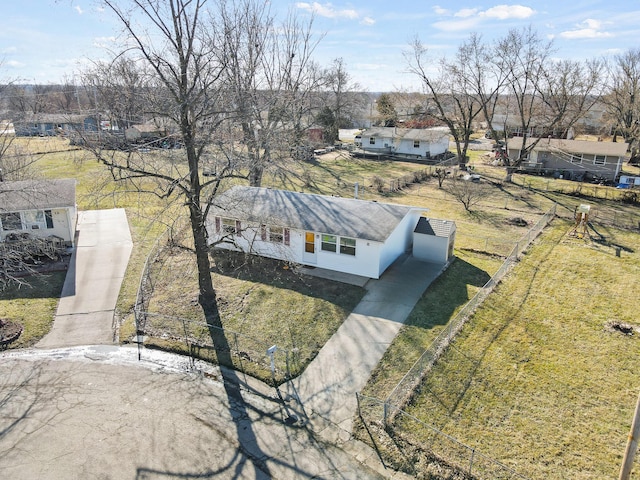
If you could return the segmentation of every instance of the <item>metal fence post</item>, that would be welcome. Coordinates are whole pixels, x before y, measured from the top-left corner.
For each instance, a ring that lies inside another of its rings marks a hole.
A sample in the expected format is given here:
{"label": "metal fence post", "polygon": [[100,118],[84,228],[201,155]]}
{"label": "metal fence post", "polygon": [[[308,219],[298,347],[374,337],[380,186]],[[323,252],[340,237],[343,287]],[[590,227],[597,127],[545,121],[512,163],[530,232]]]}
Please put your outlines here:
{"label": "metal fence post", "polygon": [[388,415],[388,402],[385,401],[383,404],[383,423],[385,427],[387,427]]}

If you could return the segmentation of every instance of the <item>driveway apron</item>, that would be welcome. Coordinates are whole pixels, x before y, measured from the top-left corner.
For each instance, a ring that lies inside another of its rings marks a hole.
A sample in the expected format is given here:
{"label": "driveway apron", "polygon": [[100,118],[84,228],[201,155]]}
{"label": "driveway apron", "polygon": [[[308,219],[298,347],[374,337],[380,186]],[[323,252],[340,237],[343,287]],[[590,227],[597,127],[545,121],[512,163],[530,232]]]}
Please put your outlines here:
{"label": "driveway apron", "polygon": [[124,208],[104,210],[81,211],[78,215],[76,242],[51,331],[35,346],[39,348],[53,348],[83,345],[111,344],[114,340],[114,313],[120,288],[132,249],[132,241]]}

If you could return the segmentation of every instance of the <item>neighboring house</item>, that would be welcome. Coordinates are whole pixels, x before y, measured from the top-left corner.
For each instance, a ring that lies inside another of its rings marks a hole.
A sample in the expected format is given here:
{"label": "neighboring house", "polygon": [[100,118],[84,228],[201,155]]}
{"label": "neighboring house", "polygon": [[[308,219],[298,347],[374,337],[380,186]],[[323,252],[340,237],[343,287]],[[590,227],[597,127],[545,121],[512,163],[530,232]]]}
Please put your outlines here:
{"label": "neighboring house", "polygon": [[137,142],[154,141],[167,136],[167,128],[159,126],[154,123],[141,124],[133,125],[125,129],[125,137],[128,142]]}
{"label": "neighboring house", "polygon": [[67,246],[73,246],[74,242],[77,214],[76,201],[76,179],[58,179],[56,180],[33,180],[0,182],[0,239],[3,243],[9,235],[28,233],[34,236],[46,239],[50,237],[57,243],[62,243]]}
{"label": "neighboring house", "polygon": [[[402,254],[411,250],[415,228],[426,209],[415,207],[336,197],[263,188],[236,186],[216,198],[208,214],[207,225],[210,246],[238,250],[300,264],[373,278],[377,278]],[[446,256],[436,256],[444,263]]]}
{"label": "neighboring house", "polygon": [[37,114],[13,121],[15,133],[16,136],[44,136],[69,135],[79,132],[94,132],[98,131],[98,122],[95,117],[75,114]]}
{"label": "neighboring house", "polygon": [[449,142],[449,130],[445,127],[437,127],[425,129],[412,129],[392,127],[374,127],[365,130],[355,137],[355,143],[364,153],[383,155],[402,158],[426,159],[437,158],[448,152]]}
{"label": "neighboring house", "polygon": [[[559,176],[563,178],[575,180],[584,180],[601,179],[609,181],[615,181],[619,175],[623,164],[626,160],[628,144],[624,143],[587,141],[583,140],[546,139],[528,138],[526,145],[527,149],[537,141],[529,153],[519,167],[520,170],[525,172]],[[508,156],[512,162],[519,157],[522,146],[522,138],[510,138],[507,143]]]}

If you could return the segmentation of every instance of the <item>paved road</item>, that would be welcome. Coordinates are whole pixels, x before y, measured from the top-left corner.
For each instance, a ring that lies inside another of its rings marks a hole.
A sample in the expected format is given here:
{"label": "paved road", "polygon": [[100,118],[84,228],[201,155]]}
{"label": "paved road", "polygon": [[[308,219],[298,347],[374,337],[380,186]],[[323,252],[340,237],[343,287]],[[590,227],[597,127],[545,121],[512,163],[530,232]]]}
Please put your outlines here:
{"label": "paved road", "polygon": [[319,440],[307,428],[289,425],[289,412],[272,390],[255,389],[246,384],[239,395],[230,395],[214,369],[188,373],[188,360],[157,352],[146,351],[142,362],[137,362],[136,349],[116,346],[93,346],[51,350],[39,350],[4,353],[0,365],[0,478],[19,480],[97,479],[166,480],[172,478],[229,479],[377,479],[394,477],[396,472],[386,471],[370,449],[357,442],[347,442],[337,447]]}
{"label": "paved road", "polygon": [[132,241],[124,208],[107,210],[82,211],[78,214],[76,246],[72,255],[52,329],[36,346],[40,348],[52,348],[79,345],[112,344],[114,340],[113,327],[115,307],[132,248]]}

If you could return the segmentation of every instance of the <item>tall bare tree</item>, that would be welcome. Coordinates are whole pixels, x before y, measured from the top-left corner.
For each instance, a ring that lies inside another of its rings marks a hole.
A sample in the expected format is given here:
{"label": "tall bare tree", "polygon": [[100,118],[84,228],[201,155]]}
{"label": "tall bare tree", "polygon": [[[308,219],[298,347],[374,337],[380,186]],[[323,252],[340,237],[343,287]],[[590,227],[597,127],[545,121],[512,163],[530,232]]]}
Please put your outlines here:
{"label": "tall bare tree", "polygon": [[579,120],[598,99],[602,68],[598,62],[555,61],[552,57],[554,50],[552,42],[543,40],[536,31],[530,27],[524,30],[512,30],[504,37],[496,42],[493,52],[497,68],[501,69],[505,76],[505,84],[506,107],[517,125],[517,132],[521,141],[518,155],[507,166],[507,181],[511,180],[511,173],[528,157],[530,152],[543,137],[552,136],[566,136],[566,132]]}
{"label": "tall bare tree", "polygon": [[217,51],[220,61],[225,63],[224,76],[226,87],[236,109],[230,120],[241,127],[239,139],[242,149],[229,152],[232,143],[223,144],[227,156],[245,157],[249,170],[249,181],[252,186],[260,186],[265,172],[269,170],[277,174],[288,173],[287,162],[296,146],[304,143],[304,132],[313,119],[314,98],[322,82],[320,69],[312,60],[312,55],[321,37],[316,38],[313,33],[313,18],[305,23],[291,11],[282,22],[277,22],[269,9],[268,3],[255,0],[241,0],[234,2],[224,1],[219,3],[219,12],[213,30],[212,43],[218,46]]}
{"label": "tall bare tree", "polygon": [[622,135],[625,142],[629,142],[631,150],[636,150],[640,140],[640,48],[634,48],[615,56],[609,66],[610,74],[610,81],[609,90],[604,99],[611,120],[613,133]]}
{"label": "tall bare tree", "polygon": [[325,73],[325,91],[321,96],[324,106],[317,118],[325,128],[325,142],[332,144],[338,139],[339,128],[351,128],[353,124],[352,118],[358,111],[363,109],[366,103],[366,99],[362,93],[362,89],[358,83],[353,81],[346,68],[346,65],[342,57],[334,60]]}
{"label": "tall bare tree", "polygon": [[426,111],[430,111],[433,116],[448,127],[456,146],[458,158],[461,164],[465,164],[470,140],[476,120],[481,113],[487,116],[494,103],[502,84],[500,74],[491,79],[489,74],[496,71],[487,68],[487,56],[479,36],[474,34],[459,47],[453,60],[442,59],[439,63],[437,70],[433,72],[429,71],[428,51],[418,38],[414,39],[411,50],[405,56],[409,70],[421,80],[427,102]]}

